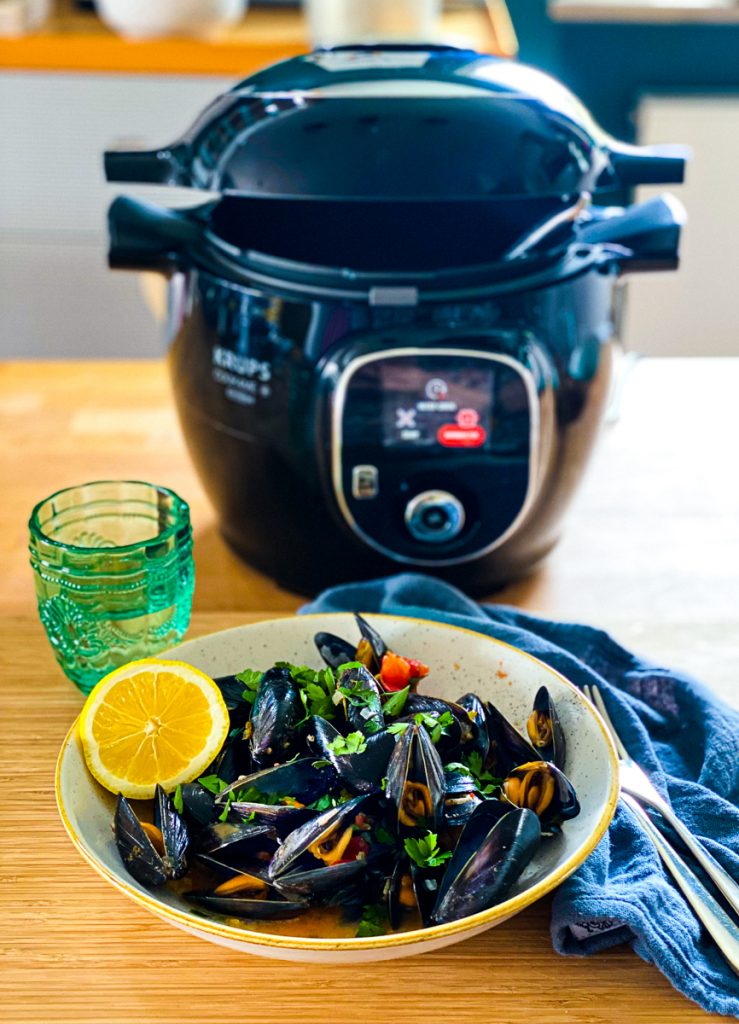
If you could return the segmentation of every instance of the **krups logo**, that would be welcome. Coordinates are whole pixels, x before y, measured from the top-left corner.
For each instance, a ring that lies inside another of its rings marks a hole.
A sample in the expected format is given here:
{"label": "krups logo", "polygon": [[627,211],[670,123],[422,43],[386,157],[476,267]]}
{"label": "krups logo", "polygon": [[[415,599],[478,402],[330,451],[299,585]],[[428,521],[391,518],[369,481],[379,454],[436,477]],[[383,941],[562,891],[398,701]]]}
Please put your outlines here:
{"label": "krups logo", "polygon": [[212,357],[214,365],[246,378],[259,380],[264,383],[270,382],[272,375],[272,369],[269,362],[257,360],[251,357],[241,356],[229,349],[214,345]]}

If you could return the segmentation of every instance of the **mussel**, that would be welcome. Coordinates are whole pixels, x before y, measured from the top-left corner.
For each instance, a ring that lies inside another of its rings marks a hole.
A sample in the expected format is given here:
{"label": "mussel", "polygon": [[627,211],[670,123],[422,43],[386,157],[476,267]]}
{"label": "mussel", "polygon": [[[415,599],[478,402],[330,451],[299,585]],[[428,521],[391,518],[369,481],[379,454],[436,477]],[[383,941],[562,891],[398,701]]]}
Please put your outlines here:
{"label": "mussel", "polygon": [[510,809],[499,801],[491,800],[480,804],[467,823],[445,872],[431,919],[436,924],[452,921],[487,909],[503,901],[539,847],[541,830],[538,818],[531,810],[517,808]]}
{"label": "mussel", "polygon": [[483,764],[487,758],[490,744],[488,732],[485,708],[479,697],[473,693],[466,693],[457,700],[456,705],[465,710],[475,727],[473,735],[469,743],[469,749],[480,754]]}
{"label": "mussel", "polygon": [[553,763],[541,761],[532,761],[518,766],[506,776],[502,784],[502,793],[506,800],[519,807],[528,808],[538,815],[543,831],[555,831],[563,821],[575,818],[579,814],[580,808],[575,791],[569,780]]}
{"label": "mussel", "polygon": [[329,892],[334,892],[359,885],[368,863],[365,858],[358,858],[353,860],[341,861],[334,864],[325,864],[318,867],[292,871],[279,875],[274,881],[275,887],[283,894],[289,897],[312,900]]}
{"label": "mussel", "polygon": [[365,737],[364,741],[365,747],[361,752],[349,754],[337,754],[333,748],[342,737],[340,732],[324,719],[316,715],[311,722],[311,742],[318,756],[329,761],[346,787],[356,793],[368,793],[379,789],[383,777],[386,773],[389,760],[395,744],[395,737],[385,729]]}
{"label": "mussel", "polygon": [[386,726],[382,708],[381,691],[373,675],[366,669],[360,666],[346,669],[340,676],[337,683],[339,689],[350,691],[350,695],[343,699],[346,719],[352,730],[362,731],[366,736],[380,731]]}
{"label": "mussel", "polygon": [[249,743],[254,766],[265,767],[288,760],[292,754],[296,726],[302,715],[302,707],[297,688],[287,669],[273,668],[264,674],[258,685],[250,719],[249,734]]}
{"label": "mussel", "polygon": [[317,632],[314,637],[314,642],[324,662],[332,669],[337,669],[346,663],[358,660],[355,646],[330,632]]}
{"label": "mussel", "polygon": [[160,886],[168,880],[182,877],[187,872],[187,854],[189,842],[188,830],[183,820],[175,810],[164,790],[157,785],[155,795],[155,820],[153,825],[139,820],[127,799],[119,793],[114,820],[114,829],[117,847],[126,868],[131,875],[142,884],[151,887]]}
{"label": "mussel", "polygon": [[394,930],[398,929],[405,915],[414,914],[418,919],[418,923],[424,926],[428,925],[438,896],[439,886],[444,873],[443,865],[437,868],[423,869],[411,863],[407,857],[403,857],[398,860],[392,873],[386,880],[385,891],[386,904],[390,926]]}
{"label": "mussel", "polygon": [[481,800],[475,779],[465,771],[445,771],[446,784],[444,800],[444,823],[451,828],[463,827]]}
{"label": "mussel", "polygon": [[[293,804],[297,801],[303,804],[312,803],[329,792],[336,782],[337,778],[336,771],[330,764],[316,767],[314,757],[305,757],[287,763],[262,770],[239,778],[218,794],[218,801],[222,804],[230,792],[245,794],[251,789],[254,793],[274,797],[290,797]],[[254,802],[259,802],[257,795],[250,797]]]}
{"label": "mussel", "polygon": [[275,880],[289,871],[307,870],[322,865],[333,865],[343,860],[358,859],[351,856],[350,845],[354,837],[358,814],[368,798],[364,796],[359,796],[328,810],[291,832],[280,845],[270,863],[267,873],[270,880]]}
{"label": "mussel", "polygon": [[438,720],[443,716],[451,716],[452,721],[447,723],[436,744],[441,754],[450,755],[461,746],[469,746],[473,741],[477,732],[477,727],[465,709],[459,705],[443,699],[416,692],[409,692],[403,710],[403,718],[410,718],[419,713],[426,714]]}
{"label": "mussel", "polygon": [[424,725],[409,724],[399,736],[389,762],[387,773],[386,796],[394,806],[396,826],[399,836],[406,836],[423,829],[437,831],[442,817],[446,785],[443,763]]}
{"label": "mussel", "polygon": [[355,613],[355,619],[361,635],[356,651],[356,659],[364,664],[373,675],[379,674],[383,659],[388,650],[386,643],[376,630],[370,625],[362,615]]}
{"label": "mussel", "polygon": [[489,750],[485,765],[495,776],[503,777],[513,768],[523,763],[537,759],[538,755],[531,744],[521,735],[502,713],[490,701],[484,705],[489,742]]}
{"label": "mussel", "polygon": [[194,782],[181,785],[181,792],[183,807],[183,812],[186,820],[192,827],[196,831],[216,821],[222,810],[216,803],[214,794],[198,783]]}
{"label": "mussel", "polygon": [[566,747],[564,734],[555,705],[546,686],[541,686],[536,694],[532,711],[526,723],[526,727],[529,740],[539,756],[542,760],[554,763],[559,770],[564,770],[566,759]]}
{"label": "mussel", "polygon": [[240,872],[232,875],[212,890],[204,891],[193,891],[186,894],[188,900],[214,913],[248,919],[278,919],[292,917],[308,909],[308,903],[301,899],[288,900],[269,882],[259,873]]}
{"label": "mussel", "polygon": [[272,856],[277,848],[277,834],[275,829],[267,825],[260,825],[247,822],[235,822],[227,821],[213,823],[200,833],[193,845],[194,851],[200,855],[204,855],[229,867],[244,871],[267,862]]}
{"label": "mussel", "polygon": [[229,807],[229,815],[235,818],[239,818],[250,824],[272,827],[281,839],[299,826],[317,816],[318,812],[309,808],[292,804],[266,804],[255,802],[234,801]]}

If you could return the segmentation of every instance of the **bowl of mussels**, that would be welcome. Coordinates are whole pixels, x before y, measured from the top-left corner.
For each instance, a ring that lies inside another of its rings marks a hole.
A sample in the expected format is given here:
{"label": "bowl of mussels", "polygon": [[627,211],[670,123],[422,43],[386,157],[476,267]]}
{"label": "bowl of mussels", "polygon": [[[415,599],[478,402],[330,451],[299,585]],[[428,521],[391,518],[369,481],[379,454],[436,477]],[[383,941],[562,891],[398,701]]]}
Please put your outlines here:
{"label": "bowl of mussels", "polygon": [[218,684],[229,713],[229,733],[211,764],[195,779],[169,793],[159,786],[152,800],[128,800],[99,786],[86,767],[77,722],[64,741],[57,768],[57,799],[64,824],[77,850],[107,881],[159,917],[202,938],[249,953],[292,960],[346,963],[408,956],[459,941],[505,921],[558,885],[588,857],[608,827],[617,801],[617,765],[613,745],[595,709],[572,684],[542,661],[495,639],[435,622],[381,615],[321,614],[254,623],[184,643],[164,656],[199,668]]}

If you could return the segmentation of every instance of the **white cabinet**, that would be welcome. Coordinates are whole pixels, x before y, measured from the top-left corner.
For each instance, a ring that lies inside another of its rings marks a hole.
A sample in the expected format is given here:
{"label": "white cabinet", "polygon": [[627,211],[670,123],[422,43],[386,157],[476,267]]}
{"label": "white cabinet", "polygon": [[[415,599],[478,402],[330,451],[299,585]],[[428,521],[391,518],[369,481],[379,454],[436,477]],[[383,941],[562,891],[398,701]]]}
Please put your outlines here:
{"label": "white cabinet", "polygon": [[[184,77],[2,73],[0,81],[0,358],[98,356],[102,357],[153,356],[162,352],[161,333],[142,298],[136,275],[112,272],[107,268],[105,215],[110,200],[127,187],[106,185],[103,174],[103,150],[119,142],[155,147],[174,140],[213,97],[233,85],[233,81],[215,77]],[[183,191],[138,189],[137,195],[158,193],[175,202]]]}

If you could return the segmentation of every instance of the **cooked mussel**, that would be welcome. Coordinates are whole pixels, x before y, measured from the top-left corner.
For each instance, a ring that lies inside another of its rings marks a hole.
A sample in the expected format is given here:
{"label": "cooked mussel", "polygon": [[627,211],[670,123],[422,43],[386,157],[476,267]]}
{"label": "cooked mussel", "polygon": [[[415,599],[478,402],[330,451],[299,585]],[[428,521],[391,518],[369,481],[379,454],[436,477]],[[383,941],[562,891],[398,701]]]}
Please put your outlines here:
{"label": "cooked mussel", "polygon": [[439,754],[424,726],[417,724],[408,724],[407,728],[399,735],[388,765],[386,791],[387,798],[394,805],[396,826],[399,836],[408,836],[421,829],[437,831],[442,817],[446,785],[443,764]]}
{"label": "cooked mussel", "polygon": [[481,798],[478,792],[476,780],[465,771],[447,771],[445,773],[446,786],[444,800],[444,823],[451,828],[457,828],[465,825],[477,805],[481,804]]}
{"label": "cooked mussel", "polygon": [[271,861],[267,872],[269,879],[275,880],[289,871],[309,870],[320,865],[333,865],[344,859],[351,859],[349,848],[353,838],[360,810],[369,798],[363,795],[354,798],[324,812],[290,833],[279,847]]}
{"label": "cooked mussel", "polygon": [[187,821],[196,831],[216,821],[222,810],[216,803],[214,794],[198,783],[186,783],[180,787],[183,806],[183,813]]}
{"label": "cooked mussel", "polygon": [[438,895],[439,885],[444,873],[443,867],[424,869],[419,868],[406,857],[402,857],[398,861],[391,875],[386,879],[385,894],[389,922],[392,929],[397,931],[403,919],[410,913],[418,917],[418,924],[425,926],[429,923]]}
{"label": "cooked mussel", "polygon": [[554,763],[560,770],[564,770],[566,759],[566,747],[564,734],[555,705],[546,686],[541,686],[537,692],[535,698],[532,712],[527,720],[526,727],[529,740],[539,756],[542,760]]}
{"label": "cooked mussel", "polygon": [[361,731],[366,735],[381,731],[385,726],[380,687],[374,677],[367,669],[360,666],[354,666],[341,673],[337,683],[338,689],[349,691],[349,696],[344,697],[343,702],[346,719],[352,730]]}
{"label": "cooked mussel", "polygon": [[193,891],[186,894],[188,900],[217,914],[250,919],[276,919],[292,917],[308,909],[308,902],[298,899],[287,900],[276,888],[260,874],[244,872],[234,874],[218,885],[215,889],[207,891]]}
{"label": "cooked mussel", "polygon": [[359,858],[302,870],[289,871],[275,878],[274,885],[280,892],[289,897],[313,900],[329,892],[334,893],[359,884],[366,870],[367,862],[365,858]]}
{"label": "cooked mussel", "polygon": [[198,854],[205,855],[229,867],[244,871],[266,862],[270,859],[277,847],[277,834],[275,829],[269,826],[245,822],[219,821],[209,826],[199,834],[193,848]]}
{"label": "cooked mussel", "polygon": [[[403,718],[410,718],[419,713],[429,715],[438,720],[446,716],[447,723],[437,743],[440,754],[450,755],[461,746],[467,746],[471,744],[477,732],[477,728],[466,710],[458,704],[439,698],[416,692],[409,692],[403,710]],[[448,722],[449,715],[453,721]]]}
{"label": "cooked mussel", "polygon": [[[265,769],[240,777],[218,794],[218,802],[222,805],[230,793],[245,794],[252,789],[253,793],[273,797],[290,797],[293,804],[297,801],[303,804],[311,803],[328,793],[337,781],[336,771],[331,764],[316,767],[314,757],[306,757],[284,764]],[[259,802],[255,795],[249,798]]]}
{"label": "cooked mussel", "polygon": [[484,704],[475,693],[466,693],[457,700],[456,705],[464,709],[467,713],[475,728],[468,745],[470,750],[480,754],[483,762],[487,759],[490,743],[490,738],[488,734],[486,714]]}
{"label": "cooked mussel", "polygon": [[317,816],[318,812],[310,808],[291,804],[266,804],[248,801],[235,801],[229,805],[229,816],[241,819],[248,823],[266,826],[273,828],[281,839],[300,825],[301,825]]}
{"label": "cooked mussel", "polygon": [[533,747],[490,701],[484,705],[489,742],[489,750],[485,765],[496,777],[503,777],[516,766],[529,761],[538,760],[538,755]]}
{"label": "cooked mussel", "polygon": [[356,659],[364,664],[373,675],[379,674],[383,659],[388,650],[386,643],[376,630],[370,625],[362,615],[356,612],[354,616],[361,635],[361,638],[356,649]]}
{"label": "cooked mussel", "polygon": [[533,761],[518,766],[506,776],[502,784],[502,793],[506,800],[519,807],[528,808],[538,815],[543,831],[555,831],[563,821],[573,818],[579,814],[580,808],[574,788],[567,777],[553,763],[541,761]]}
{"label": "cooked mussel", "polygon": [[361,752],[346,754],[336,754],[335,748],[342,735],[331,723],[316,715],[311,722],[310,742],[320,758],[328,760],[334,768],[342,782],[347,788],[356,793],[368,793],[379,789],[395,744],[395,737],[385,729],[364,738],[365,747]]}
{"label": "cooked mussel", "polygon": [[273,668],[263,675],[258,685],[251,715],[249,733],[249,744],[254,766],[265,767],[288,760],[293,752],[296,726],[303,713],[298,690],[287,669]]}
{"label": "cooked mussel", "polygon": [[314,637],[314,642],[322,659],[331,669],[337,669],[346,663],[358,660],[355,646],[340,637],[328,632],[317,632]]}
{"label": "cooked mussel", "polygon": [[432,916],[432,922],[438,924],[456,920],[489,908],[503,901],[539,847],[541,834],[539,820],[533,812],[522,808],[509,809],[498,800],[484,801],[474,812],[464,829],[444,875]]}
{"label": "cooked mussel", "polygon": [[159,886],[168,880],[182,877],[187,871],[188,832],[185,823],[175,810],[163,789],[157,785],[155,795],[155,824],[140,821],[126,798],[119,793],[114,820],[114,828],[116,844],[126,869],[141,884],[151,887]]}

